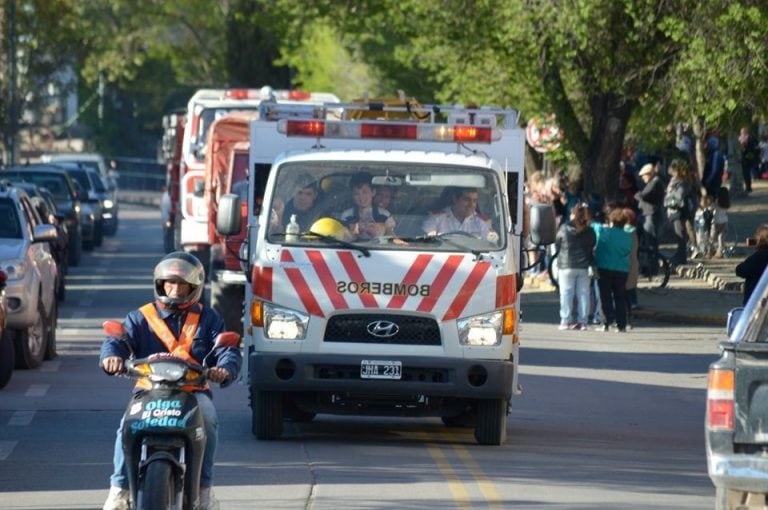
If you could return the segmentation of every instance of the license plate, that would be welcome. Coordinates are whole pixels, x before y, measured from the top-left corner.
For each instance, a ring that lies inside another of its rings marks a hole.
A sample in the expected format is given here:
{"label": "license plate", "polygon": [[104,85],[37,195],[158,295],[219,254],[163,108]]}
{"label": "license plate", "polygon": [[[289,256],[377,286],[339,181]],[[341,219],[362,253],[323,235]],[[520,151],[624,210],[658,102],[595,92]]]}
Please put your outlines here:
{"label": "license plate", "polygon": [[393,379],[397,380],[401,379],[402,373],[402,362],[398,361],[384,360],[361,360],[361,378],[366,379]]}

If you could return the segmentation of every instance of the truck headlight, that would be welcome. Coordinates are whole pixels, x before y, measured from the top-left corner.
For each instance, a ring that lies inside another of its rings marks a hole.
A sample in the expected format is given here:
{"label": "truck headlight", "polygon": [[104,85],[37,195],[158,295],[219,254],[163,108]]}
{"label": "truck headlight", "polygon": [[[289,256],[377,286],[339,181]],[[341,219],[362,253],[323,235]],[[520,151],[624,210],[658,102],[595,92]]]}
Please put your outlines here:
{"label": "truck headlight", "polygon": [[269,339],[303,340],[305,338],[309,319],[308,315],[299,311],[264,303],[263,308],[264,328],[265,336]]}
{"label": "truck headlight", "polygon": [[28,265],[26,261],[21,259],[10,259],[12,260],[7,260],[0,263],[0,267],[6,272],[8,280],[15,280],[22,279],[25,275],[28,269]]}
{"label": "truck headlight", "polygon": [[457,320],[457,324],[460,344],[474,346],[494,346],[500,344],[502,335],[503,314],[501,310],[489,313],[465,318]]}
{"label": "truck headlight", "polygon": [[106,209],[112,209],[114,206],[114,204],[112,200],[108,199],[104,199],[102,205],[103,208]]}

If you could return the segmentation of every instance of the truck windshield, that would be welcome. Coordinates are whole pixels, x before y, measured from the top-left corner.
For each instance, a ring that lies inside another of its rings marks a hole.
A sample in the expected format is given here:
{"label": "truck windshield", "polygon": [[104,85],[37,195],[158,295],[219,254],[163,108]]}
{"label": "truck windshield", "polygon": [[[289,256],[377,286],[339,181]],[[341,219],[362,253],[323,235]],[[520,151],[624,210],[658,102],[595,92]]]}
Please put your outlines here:
{"label": "truck windshield", "polygon": [[449,251],[493,251],[505,248],[505,210],[497,174],[492,170],[473,167],[430,165],[419,163],[295,162],[281,165],[275,174],[276,186],[270,203],[268,238],[270,242],[328,247],[327,237],[332,237],[371,249]]}
{"label": "truck windshield", "polygon": [[205,161],[205,152],[204,148],[206,144],[210,127],[216,120],[230,113],[234,112],[256,110],[258,109],[258,105],[249,106],[241,105],[237,106],[210,108],[206,108],[200,111],[195,138],[196,142],[189,148],[193,153],[197,161],[201,163]]}

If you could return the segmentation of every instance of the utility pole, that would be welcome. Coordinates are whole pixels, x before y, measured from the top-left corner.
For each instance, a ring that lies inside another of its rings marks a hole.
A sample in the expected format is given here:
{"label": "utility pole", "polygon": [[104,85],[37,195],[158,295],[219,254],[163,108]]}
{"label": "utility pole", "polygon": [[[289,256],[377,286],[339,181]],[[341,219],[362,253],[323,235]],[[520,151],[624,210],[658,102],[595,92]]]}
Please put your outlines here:
{"label": "utility pole", "polygon": [[16,0],[7,0],[5,12],[7,51],[7,79],[6,128],[4,131],[4,143],[6,154],[6,159],[5,163],[9,166],[14,165],[16,161],[16,147],[17,111],[16,89],[17,81],[16,72],[17,68],[16,63],[16,45],[15,16]]}

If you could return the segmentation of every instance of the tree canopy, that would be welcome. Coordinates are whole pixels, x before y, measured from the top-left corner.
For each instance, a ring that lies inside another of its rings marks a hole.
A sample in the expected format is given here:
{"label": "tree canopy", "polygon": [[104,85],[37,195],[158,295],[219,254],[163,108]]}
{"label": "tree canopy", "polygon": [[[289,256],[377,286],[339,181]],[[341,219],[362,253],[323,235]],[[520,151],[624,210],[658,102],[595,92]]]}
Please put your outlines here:
{"label": "tree canopy", "polygon": [[[15,2],[18,43],[25,58],[21,98],[32,100],[35,90],[67,65],[76,70],[82,101],[97,92],[99,80],[107,84],[110,112],[135,119],[135,132],[152,132],[167,109],[182,105],[196,87],[208,86],[297,87],[334,92],[347,101],[366,93],[391,94],[399,88],[423,102],[492,104],[517,108],[524,118],[553,113],[566,136],[559,158],[570,157],[580,167],[587,189],[608,196],[616,192],[621,151],[628,136],[644,140],[650,146],[669,143],[670,127],[679,122],[691,123],[701,137],[713,125],[726,129],[764,117],[767,97],[768,3],[758,0],[722,3],[687,0],[91,0],[5,0]],[[118,150],[113,139],[120,128],[102,130],[100,144]],[[89,124],[106,122],[89,108],[82,114]]]}

